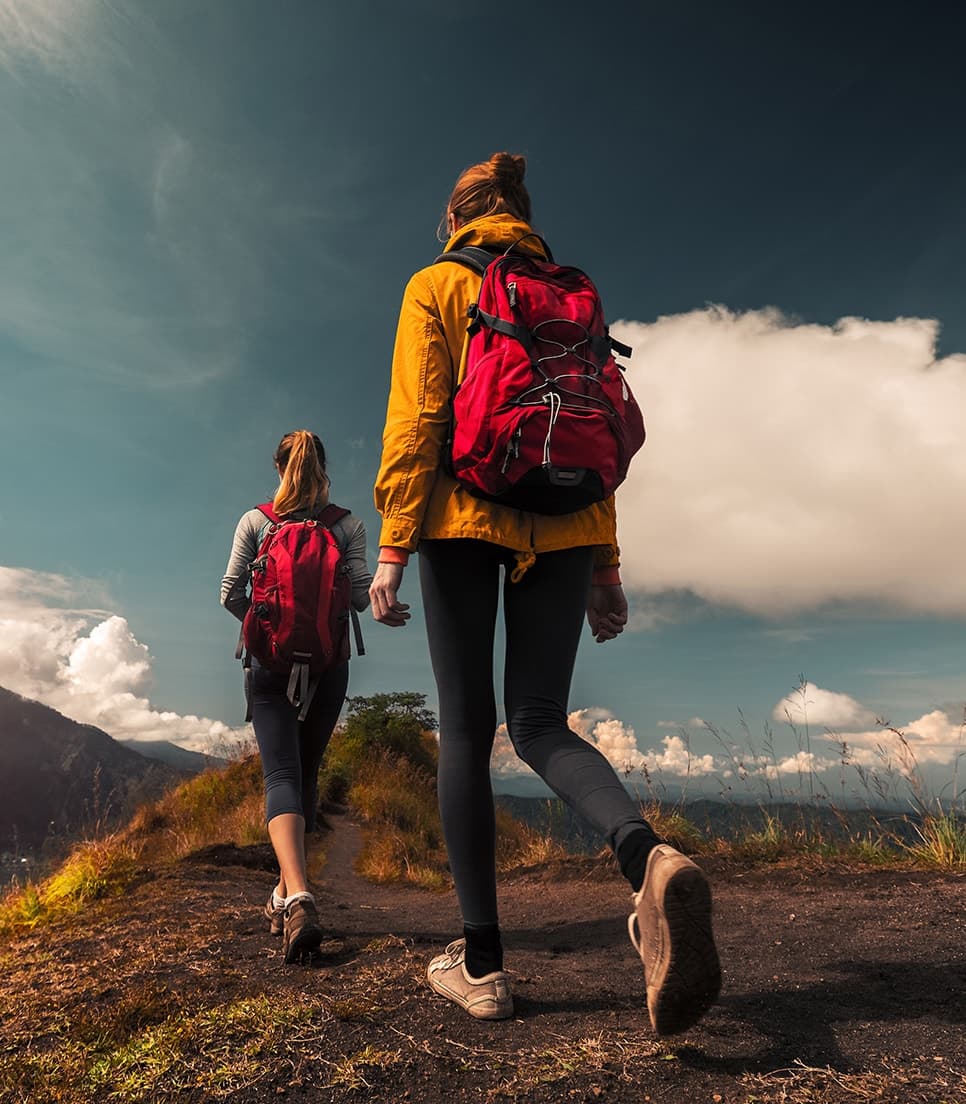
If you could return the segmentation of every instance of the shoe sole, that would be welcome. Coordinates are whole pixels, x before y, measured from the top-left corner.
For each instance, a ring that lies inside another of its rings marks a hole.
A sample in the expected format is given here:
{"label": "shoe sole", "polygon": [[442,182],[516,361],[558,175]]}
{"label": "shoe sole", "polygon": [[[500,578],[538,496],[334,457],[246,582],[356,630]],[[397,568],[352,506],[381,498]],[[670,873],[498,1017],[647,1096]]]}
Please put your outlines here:
{"label": "shoe sole", "polygon": [[320,928],[313,926],[305,926],[284,949],[284,960],[286,964],[294,964],[306,958],[311,959],[323,940],[323,933]]}
{"label": "shoe sole", "polygon": [[662,905],[669,943],[668,965],[663,978],[648,986],[649,992],[658,991],[648,1003],[653,1028],[660,1035],[677,1034],[694,1025],[714,1004],[720,992],[721,972],[711,926],[712,903],[710,886],[704,874],[695,866],[677,871],[666,885]]}
{"label": "shoe sole", "polygon": [[509,1006],[485,1008],[482,1003],[478,1005],[472,1005],[460,994],[435,979],[431,964],[427,971],[427,981],[435,993],[448,999],[459,1006],[473,1018],[484,1020],[499,1020],[511,1018],[513,1014],[512,998]]}

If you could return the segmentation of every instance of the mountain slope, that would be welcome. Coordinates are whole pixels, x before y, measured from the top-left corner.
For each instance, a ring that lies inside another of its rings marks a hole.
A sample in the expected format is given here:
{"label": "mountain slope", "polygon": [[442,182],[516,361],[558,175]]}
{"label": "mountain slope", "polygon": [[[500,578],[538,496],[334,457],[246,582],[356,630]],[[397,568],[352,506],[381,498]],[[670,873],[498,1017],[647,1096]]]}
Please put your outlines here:
{"label": "mountain slope", "polygon": [[3,799],[0,803],[0,849],[37,847],[48,835],[71,835],[87,830],[97,821],[108,824],[129,815],[138,804],[163,792],[185,776],[184,772],[128,749],[94,726],[76,723],[51,708],[0,687],[0,777],[3,781]]}

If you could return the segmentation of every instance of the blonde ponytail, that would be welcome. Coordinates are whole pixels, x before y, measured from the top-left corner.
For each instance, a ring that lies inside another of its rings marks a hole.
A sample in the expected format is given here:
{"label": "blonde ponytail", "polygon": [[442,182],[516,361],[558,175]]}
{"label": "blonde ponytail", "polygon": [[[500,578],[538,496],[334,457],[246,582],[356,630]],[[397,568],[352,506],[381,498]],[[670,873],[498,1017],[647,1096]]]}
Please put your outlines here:
{"label": "blonde ponytail", "polygon": [[283,436],[273,458],[280,469],[281,481],[273,502],[273,508],[277,514],[283,515],[328,504],[328,492],[329,482],[325,469],[325,452],[320,439],[308,430],[296,430]]}

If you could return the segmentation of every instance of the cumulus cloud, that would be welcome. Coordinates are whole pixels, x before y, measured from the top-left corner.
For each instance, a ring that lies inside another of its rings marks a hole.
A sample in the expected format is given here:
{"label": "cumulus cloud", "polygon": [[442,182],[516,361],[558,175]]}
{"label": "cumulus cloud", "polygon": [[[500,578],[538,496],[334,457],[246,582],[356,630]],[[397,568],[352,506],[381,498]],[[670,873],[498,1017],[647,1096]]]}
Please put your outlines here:
{"label": "cumulus cloud", "polygon": [[[619,774],[624,776],[643,771],[680,777],[713,774],[718,768],[712,755],[694,755],[682,733],[663,736],[661,750],[640,751],[634,729],[605,709],[598,706],[573,711],[568,716],[568,727],[601,752]],[[533,773],[515,754],[504,723],[497,730],[491,762],[491,772],[501,777]]]}
{"label": "cumulus cloud", "polygon": [[[824,754],[801,747],[797,753],[778,760],[750,756],[745,764],[749,775],[773,779],[794,775],[819,777],[832,771],[846,780],[854,793],[859,782],[865,793],[865,800],[879,798],[902,799],[908,796],[908,785],[923,790],[922,796],[962,797],[950,792],[955,783],[955,766],[966,758],[966,728],[961,717],[954,720],[950,714],[962,708],[958,704],[947,709],[935,709],[898,727],[878,722],[874,712],[846,693],[826,690],[808,681],[776,704],[772,714],[774,720],[787,721],[801,728],[805,725],[827,729]],[[811,743],[813,750],[820,741],[813,735]]]}
{"label": "cumulus cloud", "polygon": [[919,767],[950,766],[966,755],[966,738],[961,720],[954,720],[943,710],[933,710],[896,729],[880,727],[872,730],[838,733],[837,738],[846,744],[851,758],[862,765],[871,767],[890,765],[906,774],[912,773]]}
{"label": "cumulus cloud", "polygon": [[834,759],[803,750],[800,750],[794,754],[774,762],[765,763],[759,766],[756,773],[760,774],[770,779],[776,779],[787,776],[806,776],[810,774],[818,775],[840,765],[840,760]]}
{"label": "cumulus cloud", "polygon": [[220,751],[247,735],[247,729],[234,729],[217,720],[155,709],[143,692],[150,682],[152,660],[147,646],[137,640],[123,617],[77,603],[91,596],[91,588],[57,575],[0,566],[0,685],[50,706],[74,720],[95,725],[118,739],[165,740],[202,752]]}
{"label": "cumulus cloud", "polygon": [[619,494],[624,576],[647,599],[655,595],[688,596],[772,618],[836,602],[870,603],[914,613],[966,615],[966,513],[949,507],[966,496],[966,450],[962,449],[961,416],[966,406],[966,355],[936,359],[937,321],[909,318],[877,323],[848,317],[831,326],[795,323],[772,309],[735,314],[716,306],[647,323],[625,322],[613,327],[616,336],[635,347],[628,374],[648,421],[649,439]]}
{"label": "cumulus cloud", "polygon": [[820,688],[811,682],[806,682],[776,704],[772,713],[773,719],[780,721],[787,720],[797,726],[814,725],[837,730],[850,727],[870,725],[875,721],[875,713],[847,694]]}
{"label": "cumulus cloud", "polygon": [[[936,709],[895,728],[883,723],[876,725],[876,714],[848,694],[821,688],[809,681],[775,704],[772,715],[775,720],[786,720],[797,726],[820,726],[832,732],[837,745],[845,744],[851,760],[867,768],[890,764],[907,774],[918,766],[950,765],[966,752],[966,732],[962,718],[953,720],[948,710]],[[840,759],[833,762],[815,760],[812,770],[823,770],[840,763]]]}

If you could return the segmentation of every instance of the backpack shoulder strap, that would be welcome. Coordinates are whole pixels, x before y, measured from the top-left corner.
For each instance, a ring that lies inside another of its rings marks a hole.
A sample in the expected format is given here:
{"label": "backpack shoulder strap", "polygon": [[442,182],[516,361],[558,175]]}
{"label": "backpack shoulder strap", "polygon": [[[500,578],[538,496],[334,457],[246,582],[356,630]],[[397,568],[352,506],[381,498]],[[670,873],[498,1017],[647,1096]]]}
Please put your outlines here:
{"label": "backpack shoulder strap", "polygon": [[479,247],[467,246],[457,249],[448,251],[436,257],[433,263],[450,262],[459,263],[475,272],[482,277],[490,263],[495,259],[495,255],[487,250]]}
{"label": "backpack shoulder strap", "polygon": [[541,258],[517,249],[521,241],[533,238],[539,243],[544,255],[544,260],[551,264],[555,263],[551,249],[544,238],[535,232],[532,231],[516,239],[506,250],[501,257],[507,257],[513,255],[518,255],[529,256],[531,260],[536,260],[540,262]]}
{"label": "backpack shoulder strap", "polygon": [[274,510],[272,502],[267,502],[258,505],[256,508],[262,512],[269,520],[277,524],[280,523],[281,519]]}
{"label": "backpack shoulder strap", "polygon": [[344,518],[349,515],[350,511],[334,504],[328,504],[317,516],[317,520],[321,522],[326,528],[330,528]]}

